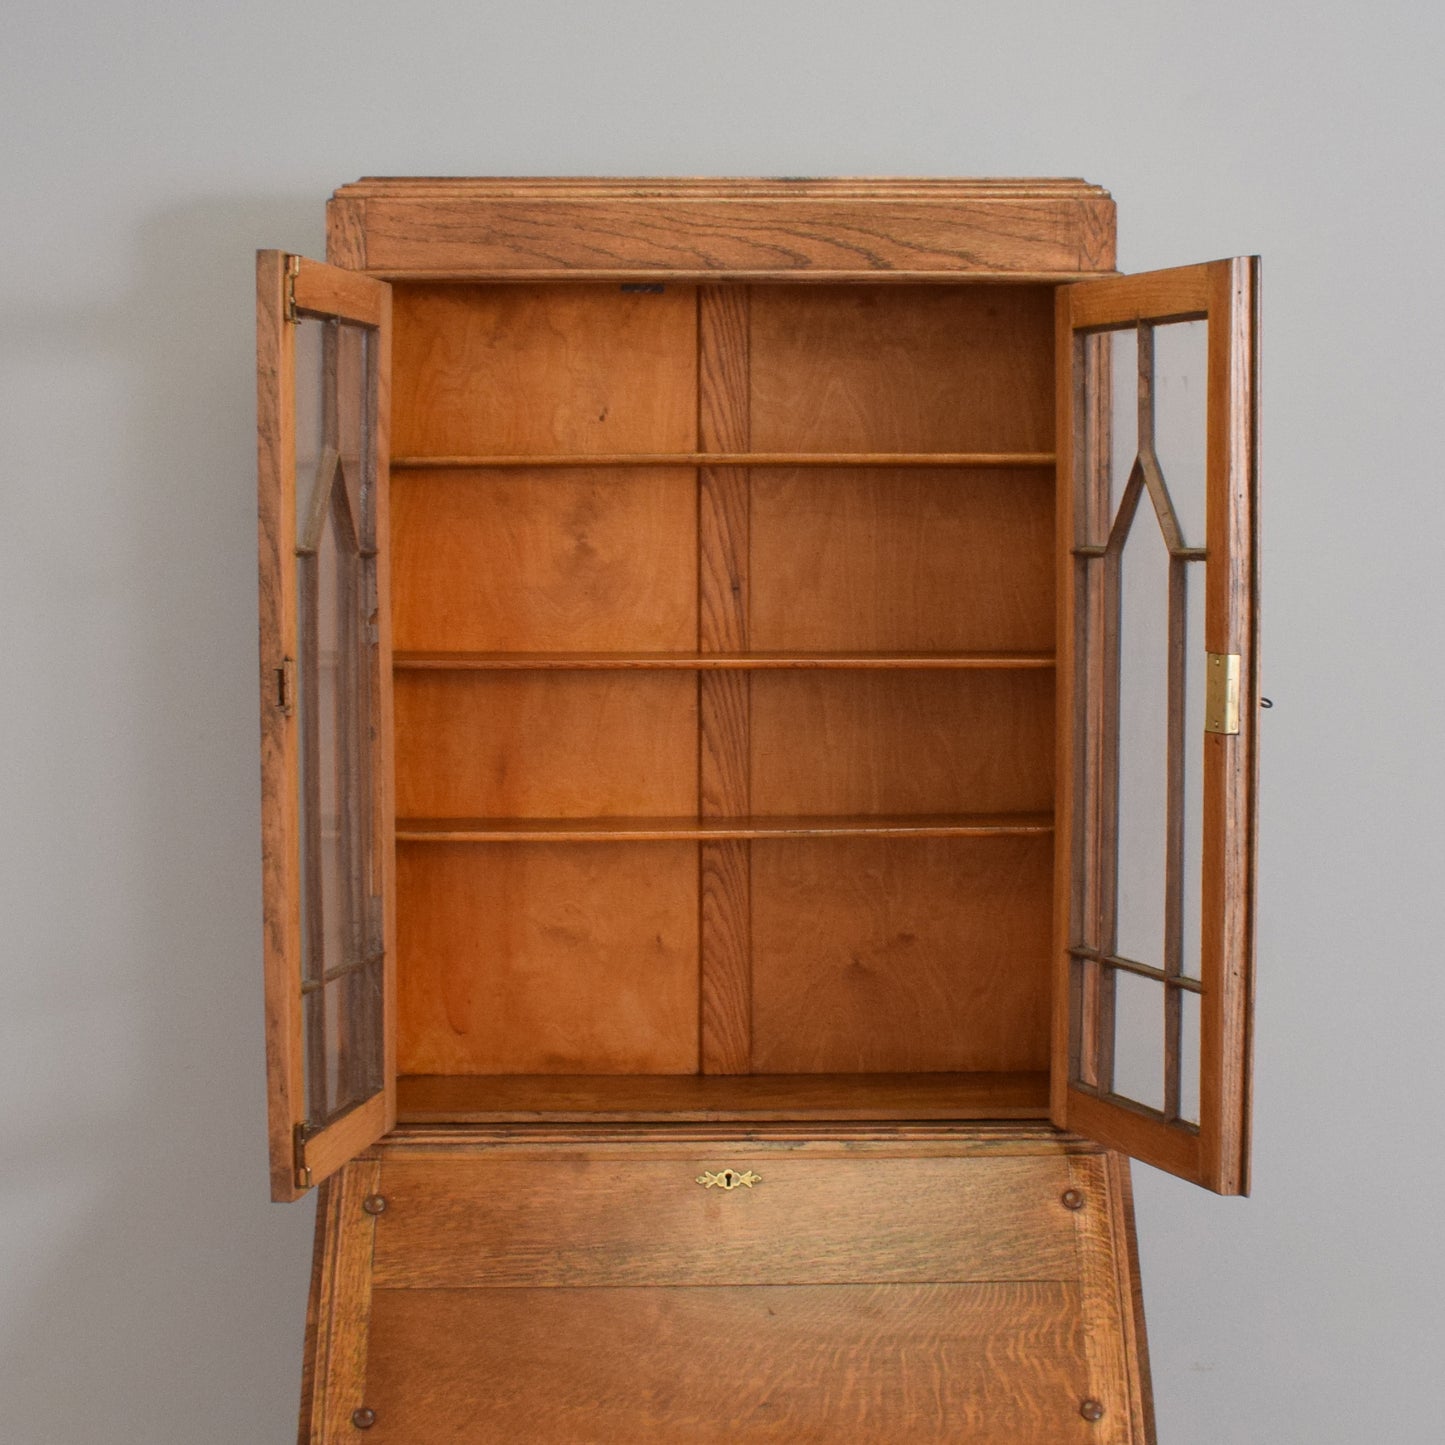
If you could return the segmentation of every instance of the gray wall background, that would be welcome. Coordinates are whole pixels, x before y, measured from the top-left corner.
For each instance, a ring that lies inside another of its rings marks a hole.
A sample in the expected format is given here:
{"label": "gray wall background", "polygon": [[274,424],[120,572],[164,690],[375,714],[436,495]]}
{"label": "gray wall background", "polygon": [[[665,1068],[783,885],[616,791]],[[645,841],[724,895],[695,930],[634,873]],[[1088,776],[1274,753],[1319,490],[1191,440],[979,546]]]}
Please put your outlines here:
{"label": "gray wall background", "polygon": [[1109,186],[1121,205],[1121,267],[1139,269],[1251,251],[1265,255],[1265,690],[1277,704],[1265,720],[1254,1199],[1224,1202],[1140,1168],[1138,1210],[1162,1441],[1169,1445],[1438,1440],[1442,1318],[1439,923],[1442,835],[1441,351],[1443,9],[1433,4],[925,3],[333,3],[11,0],[0,43],[0,587],[3,591],[3,912],[0,1435],[17,1445],[287,1442],[293,1435],[312,1208],[266,1202],[257,843],[251,250],[263,244],[322,255],[325,195],[358,174],[1078,174]]}

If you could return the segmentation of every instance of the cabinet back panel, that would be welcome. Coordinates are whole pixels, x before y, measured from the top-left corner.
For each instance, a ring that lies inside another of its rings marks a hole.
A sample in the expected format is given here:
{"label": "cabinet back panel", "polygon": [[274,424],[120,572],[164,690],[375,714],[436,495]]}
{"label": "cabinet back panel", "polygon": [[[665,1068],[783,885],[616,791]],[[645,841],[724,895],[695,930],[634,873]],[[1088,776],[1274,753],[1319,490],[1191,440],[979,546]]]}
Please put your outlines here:
{"label": "cabinet back panel", "polygon": [[400,651],[689,651],[697,644],[696,475],[690,468],[613,468],[396,470],[392,476],[391,511],[394,646]]}
{"label": "cabinet back panel", "polygon": [[514,817],[679,816],[697,811],[697,687],[695,675],[683,672],[401,672],[395,680],[397,814],[401,817]]}
{"label": "cabinet back panel", "polygon": [[392,449],[395,455],[531,455],[693,450],[696,433],[696,291],[691,286],[670,286],[661,294],[628,292],[615,285],[524,284],[502,285],[398,284],[394,288]]}
{"label": "cabinet back panel", "polygon": [[751,471],[749,640],[759,650],[963,651],[976,650],[1052,651],[1054,643],[1054,493],[1051,473],[1039,470],[762,468]]}
{"label": "cabinet back panel", "polygon": [[760,672],[751,677],[751,802],[759,815],[873,814],[1047,811],[1052,807],[1054,726],[1052,673],[1045,671],[961,672]]}
{"label": "cabinet back panel", "polygon": [[1045,1069],[1049,1059],[1049,980],[1052,867],[1051,839],[899,840],[855,839],[755,841],[751,846],[753,1038],[752,1067],[757,1072],[899,1072]]}
{"label": "cabinet back panel", "polygon": [[751,445],[759,451],[1050,451],[1053,446],[1053,291],[1051,287],[974,285],[926,287],[855,286],[834,288],[759,286],[751,290],[750,363]]}
{"label": "cabinet back panel", "polygon": [[398,846],[398,1066],[401,1073],[693,1073],[698,1068],[697,844],[668,842],[618,847],[603,844],[403,845]]}

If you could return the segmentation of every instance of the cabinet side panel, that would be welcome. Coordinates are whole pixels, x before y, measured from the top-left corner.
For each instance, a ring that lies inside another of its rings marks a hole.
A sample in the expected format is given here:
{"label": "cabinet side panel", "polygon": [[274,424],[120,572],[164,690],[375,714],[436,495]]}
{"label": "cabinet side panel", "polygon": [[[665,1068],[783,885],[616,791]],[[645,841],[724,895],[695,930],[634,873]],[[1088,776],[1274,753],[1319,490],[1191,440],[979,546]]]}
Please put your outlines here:
{"label": "cabinet side panel", "polygon": [[376,1218],[361,1205],[377,1191],[381,1165],[373,1158],[350,1162],[322,1186],[317,1203],[317,1225],[308,1320],[299,1438],[300,1445],[328,1445],[351,1434],[351,1413],[366,1404],[369,1334],[372,1299],[372,1260]]}
{"label": "cabinet side panel", "polygon": [[1091,1397],[1104,1406],[1095,1437],[1103,1445],[1154,1445],[1152,1406],[1133,1231],[1133,1214],[1127,1162],[1120,1155],[1074,1155],[1069,1162],[1070,1185],[1079,1201],[1075,1216],[1082,1293],[1081,1310],[1085,1347],[1089,1362]]}

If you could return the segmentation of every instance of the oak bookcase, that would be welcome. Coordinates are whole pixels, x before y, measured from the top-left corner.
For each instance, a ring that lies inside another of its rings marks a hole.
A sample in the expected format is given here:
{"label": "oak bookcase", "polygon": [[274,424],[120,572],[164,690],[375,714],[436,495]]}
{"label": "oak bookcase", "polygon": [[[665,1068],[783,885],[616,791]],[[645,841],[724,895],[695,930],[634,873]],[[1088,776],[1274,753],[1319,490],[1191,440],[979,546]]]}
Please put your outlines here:
{"label": "oak bookcase", "polygon": [[263,841],[272,1182],[278,1200],[321,1186],[300,1437],[310,1442],[1143,1442],[1153,1439],[1127,1155],[1229,1194],[1246,1190],[1254,841],[1256,288],[1252,257],[1129,277],[1114,273],[1114,202],[1083,181],[662,180],[363,180],[330,201],[327,265],[268,251],[258,256]]}

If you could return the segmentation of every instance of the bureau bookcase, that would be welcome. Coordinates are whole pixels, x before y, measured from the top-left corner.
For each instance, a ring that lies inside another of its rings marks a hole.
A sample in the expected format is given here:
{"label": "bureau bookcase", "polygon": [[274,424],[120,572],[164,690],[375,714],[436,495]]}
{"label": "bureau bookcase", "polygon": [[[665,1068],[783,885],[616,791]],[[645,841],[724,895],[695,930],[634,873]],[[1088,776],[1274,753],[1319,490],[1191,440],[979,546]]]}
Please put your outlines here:
{"label": "bureau bookcase", "polygon": [[269,251],[258,255],[263,833],[272,1193],[285,1200],[321,1185],[300,1432],[304,1441],[797,1441],[1146,1442],[1153,1435],[1127,1167],[1131,1155],[1227,1195],[1246,1190],[1254,841],[1256,262],[1245,258],[1129,277],[1114,273],[1114,202],[1081,181],[770,181],[373,180],[342,188],[330,202],[327,265]]}

